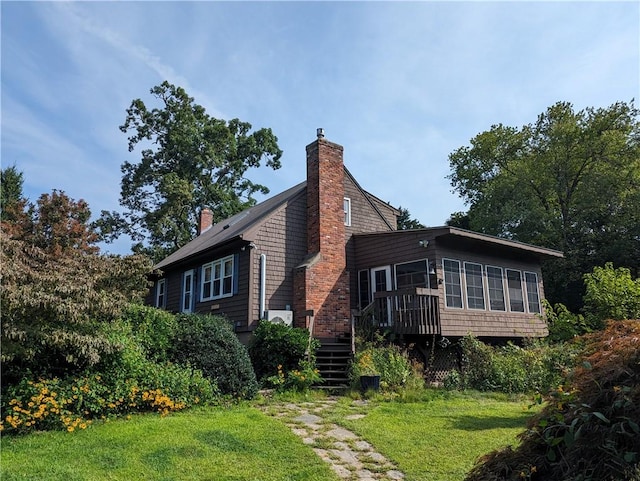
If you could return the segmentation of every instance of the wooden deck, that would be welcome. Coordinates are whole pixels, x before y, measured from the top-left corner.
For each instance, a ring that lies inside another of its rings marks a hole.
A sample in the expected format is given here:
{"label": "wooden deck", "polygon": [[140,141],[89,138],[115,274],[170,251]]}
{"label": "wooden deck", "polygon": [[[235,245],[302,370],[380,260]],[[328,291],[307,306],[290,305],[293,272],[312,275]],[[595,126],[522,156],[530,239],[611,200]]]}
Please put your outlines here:
{"label": "wooden deck", "polygon": [[388,330],[400,334],[441,334],[438,291],[434,289],[415,288],[393,291],[375,292],[373,302],[360,313],[356,322],[358,327],[365,330],[369,329]]}

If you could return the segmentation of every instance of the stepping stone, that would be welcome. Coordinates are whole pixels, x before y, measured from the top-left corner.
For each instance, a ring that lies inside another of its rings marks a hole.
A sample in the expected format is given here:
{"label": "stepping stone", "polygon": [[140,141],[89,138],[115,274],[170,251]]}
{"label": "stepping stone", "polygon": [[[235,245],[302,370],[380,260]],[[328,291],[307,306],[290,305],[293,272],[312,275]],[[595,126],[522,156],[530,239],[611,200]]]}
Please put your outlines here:
{"label": "stepping stone", "polygon": [[358,437],[352,432],[340,427],[335,427],[337,428],[332,429],[326,433],[329,436],[341,441],[355,439]]}
{"label": "stepping stone", "polygon": [[349,415],[345,417],[345,419],[350,420],[356,420],[364,418],[366,416],[363,414],[352,414],[354,415]]}
{"label": "stepping stone", "polygon": [[318,416],[312,414],[306,413],[295,418],[294,421],[310,425],[319,423],[323,419]]}

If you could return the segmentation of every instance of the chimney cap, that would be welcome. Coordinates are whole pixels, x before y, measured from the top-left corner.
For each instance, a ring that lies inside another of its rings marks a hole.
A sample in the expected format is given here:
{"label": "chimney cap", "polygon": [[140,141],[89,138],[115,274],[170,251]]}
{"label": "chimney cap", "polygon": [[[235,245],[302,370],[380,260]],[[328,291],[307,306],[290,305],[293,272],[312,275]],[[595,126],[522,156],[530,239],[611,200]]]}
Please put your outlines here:
{"label": "chimney cap", "polygon": [[324,138],[325,134],[324,133],[324,129],[322,128],[317,128],[317,138]]}

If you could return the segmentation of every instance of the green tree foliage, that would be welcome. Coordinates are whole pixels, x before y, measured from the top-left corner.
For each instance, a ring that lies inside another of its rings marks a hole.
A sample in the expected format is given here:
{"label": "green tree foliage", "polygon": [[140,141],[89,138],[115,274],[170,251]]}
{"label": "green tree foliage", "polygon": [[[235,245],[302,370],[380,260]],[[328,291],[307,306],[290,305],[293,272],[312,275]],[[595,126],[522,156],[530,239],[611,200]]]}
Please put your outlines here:
{"label": "green tree foliage", "polygon": [[24,214],[24,209],[27,201],[23,198],[23,184],[24,182],[23,173],[17,170],[16,165],[0,170],[0,214],[2,222],[18,222]]}
{"label": "green tree foliage", "polygon": [[140,244],[134,245],[134,251],[148,253],[157,261],[195,238],[199,212],[204,207],[210,208],[217,220],[224,219],[254,204],[254,193],[268,193],[267,187],[253,182],[245,176],[250,168],[259,168],[263,159],[272,169],[278,169],[282,152],[278,146],[277,139],[270,129],[264,128],[250,133],[252,126],[235,118],[229,122],[211,117],[184,90],[166,82],[151,89],[151,93],[159,102],[161,106],[149,109],[141,99],[133,100],[127,111],[127,116],[120,130],[129,134],[129,152],[141,148],[141,160],[137,163],[125,162],[122,166],[121,196],[120,203],[126,209],[123,214],[103,211],[97,224],[105,240],[109,241],[125,233]]}
{"label": "green tree foliage", "polygon": [[14,196],[14,217],[3,219],[0,231],[0,262],[2,319],[1,337],[2,341],[3,383],[16,381],[30,371],[36,375],[60,375],[96,364],[104,353],[112,352],[117,347],[107,339],[101,326],[116,319],[127,302],[142,299],[148,289],[146,275],[151,266],[149,260],[142,256],[119,257],[99,255],[95,242],[97,238],[88,223],[90,212],[86,202],[72,200],[62,192],[54,190],[52,194],[42,194],[36,204],[28,204],[18,194]]}
{"label": "green tree foliage", "polygon": [[397,219],[397,230],[402,230],[419,229],[426,227],[416,219],[413,219],[408,209],[407,208],[399,207],[400,214]]}
{"label": "green tree foliage", "polygon": [[445,223],[446,225],[463,229],[469,230],[471,229],[469,216],[468,213],[459,211],[451,214],[449,218]]}
{"label": "green tree foliage", "polygon": [[547,109],[534,123],[519,128],[497,125],[473,138],[470,145],[458,149],[449,156],[452,173],[449,177],[454,188],[469,205],[468,215],[471,229],[481,232],[558,249],[565,253],[565,259],[545,266],[545,289],[553,302],[563,301],[574,311],[580,307],[583,290],[581,275],[596,266],[613,260],[637,273],[640,268],[640,130],[639,113],[632,103],[618,102],[607,108],[589,108],[575,113],[572,104],[560,102]]}
{"label": "green tree foliage", "polygon": [[640,319],[640,278],[633,279],[629,269],[622,267],[615,269],[612,263],[608,263],[603,267],[594,267],[593,272],[583,275],[586,288],[584,309],[586,317],[593,326],[601,327],[606,320]]}

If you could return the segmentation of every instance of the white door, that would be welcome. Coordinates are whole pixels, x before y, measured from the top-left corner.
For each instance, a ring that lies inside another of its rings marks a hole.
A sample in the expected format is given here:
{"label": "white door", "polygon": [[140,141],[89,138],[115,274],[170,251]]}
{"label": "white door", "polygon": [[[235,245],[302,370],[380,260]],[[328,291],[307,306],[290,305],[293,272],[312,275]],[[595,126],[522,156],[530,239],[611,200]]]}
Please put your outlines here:
{"label": "white door", "polygon": [[[374,298],[374,294],[377,292],[392,291],[391,272],[391,266],[383,266],[385,267],[371,268],[371,281],[372,299]],[[391,325],[392,314],[391,305],[391,300],[388,296],[385,300],[380,299],[375,302],[380,311],[381,313],[380,326],[387,326]]]}

